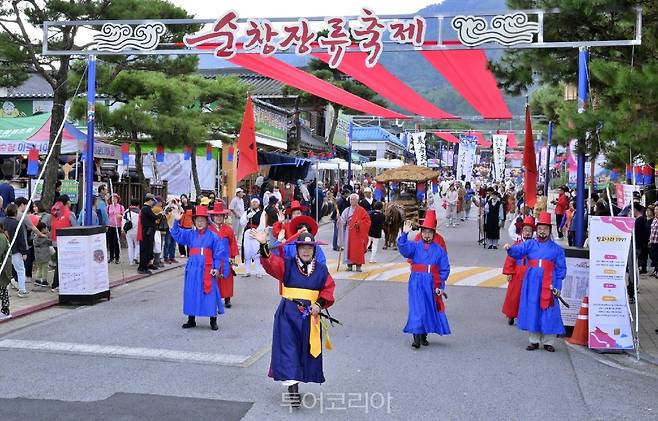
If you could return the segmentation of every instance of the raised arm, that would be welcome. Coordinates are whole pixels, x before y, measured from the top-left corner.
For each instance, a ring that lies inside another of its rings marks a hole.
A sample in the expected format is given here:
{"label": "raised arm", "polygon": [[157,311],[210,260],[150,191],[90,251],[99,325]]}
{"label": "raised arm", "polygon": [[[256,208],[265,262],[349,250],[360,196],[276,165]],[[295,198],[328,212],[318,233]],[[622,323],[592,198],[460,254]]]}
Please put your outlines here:
{"label": "raised arm", "polygon": [[259,249],[261,264],[267,273],[281,282],[284,282],[285,266],[285,259],[270,252],[267,242],[267,231],[251,231],[249,234],[260,243],[260,249]]}
{"label": "raised arm", "polygon": [[413,258],[416,249],[415,242],[408,242],[408,234],[411,230],[412,226],[411,221],[406,220],[403,227],[403,231],[397,241],[398,249],[401,255],[406,258]]}

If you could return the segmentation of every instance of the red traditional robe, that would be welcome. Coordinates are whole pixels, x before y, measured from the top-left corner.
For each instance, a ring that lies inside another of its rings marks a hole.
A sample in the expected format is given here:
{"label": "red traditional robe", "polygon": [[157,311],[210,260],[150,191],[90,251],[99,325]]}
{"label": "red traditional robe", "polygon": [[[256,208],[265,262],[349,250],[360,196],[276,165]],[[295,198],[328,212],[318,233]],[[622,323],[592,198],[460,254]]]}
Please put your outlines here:
{"label": "red traditional robe", "polygon": [[[351,217],[347,223],[348,235],[347,254],[347,258],[352,264],[361,265],[365,264],[365,256],[369,239],[368,235],[371,223],[370,217],[363,207],[357,205]],[[348,208],[343,212],[346,212],[350,209]]]}
{"label": "red traditional robe", "polygon": [[[507,256],[503,267],[503,274],[508,275],[512,275],[511,281],[509,282],[504,303],[501,311],[509,318],[514,318],[518,317],[520,298],[521,291],[526,270],[526,260],[524,259],[518,261],[510,256]],[[517,240],[514,245],[518,245],[523,241]]]}
{"label": "red traditional robe", "polygon": [[[232,261],[237,256],[239,252],[236,238],[233,230],[230,225],[225,223],[218,227],[215,223],[209,225],[211,231],[217,234],[221,238],[227,238],[229,245],[229,256]],[[234,280],[233,272],[231,267],[228,277],[221,278],[220,285],[220,294],[222,298],[229,298],[233,296]],[[222,267],[220,269],[220,273],[225,273]],[[220,265],[224,265],[223,261]]]}

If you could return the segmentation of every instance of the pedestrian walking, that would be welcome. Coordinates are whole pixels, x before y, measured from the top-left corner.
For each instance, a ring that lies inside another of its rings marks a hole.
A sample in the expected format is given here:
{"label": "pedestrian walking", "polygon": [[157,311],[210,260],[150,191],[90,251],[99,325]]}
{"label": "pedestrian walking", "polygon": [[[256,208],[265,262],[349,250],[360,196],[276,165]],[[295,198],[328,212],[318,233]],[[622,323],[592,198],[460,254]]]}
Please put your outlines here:
{"label": "pedestrian walking", "polygon": [[120,250],[121,248],[120,243],[121,229],[123,225],[123,214],[125,210],[121,203],[121,198],[116,192],[110,196],[110,203],[107,207],[108,223],[108,229],[107,234],[109,253],[109,263],[115,262],[116,264],[120,264]]}
{"label": "pedestrian walking", "polygon": [[343,235],[344,259],[348,271],[353,270],[353,266],[356,266],[356,272],[362,272],[362,266],[365,262],[365,254],[367,250],[368,240],[368,235],[371,223],[370,218],[364,208],[358,204],[359,198],[358,194],[354,193],[349,196],[349,202],[350,206],[345,209],[341,215],[340,220]]}
{"label": "pedestrian walking", "polygon": [[269,252],[267,232],[254,230],[251,235],[260,245],[259,251],[262,264],[267,272],[279,281],[280,302],[274,316],[274,323],[270,370],[268,375],[276,381],[280,381],[288,388],[287,401],[294,407],[301,406],[301,395],[299,391],[299,382],[323,383],[325,379],[323,371],[322,342],[324,336],[325,345],[329,348],[328,335],[323,333],[319,313],[333,304],[335,283],[326,265],[318,262],[315,258],[315,251],[318,244],[312,234],[307,232],[300,234],[296,241],[297,256],[283,258]]}
{"label": "pedestrian walking", "polygon": [[411,272],[408,285],[408,317],[403,332],[413,334],[413,341],[412,346],[417,349],[422,345],[428,346],[427,334],[434,333],[441,335],[447,335],[451,333],[443,301],[445,297],[445,284],[450,272],[450,265],[447,253],[435,240],[437,221],[435,210],[431,209],[427,211],[426,218],[420,226],[421,241],[408,241],[408,235],[412,228],[412,222],[408,220],[404,223],[402,235],[398,239],[397,244],[401,255],[411,261]]}
{"label": "pedestrian walking", "polygon": [[377,263],[377,255],[379,242],[382,236],[385,220],[385,216],[383,212],[383,203],[377,200],[374,204],[374,210],[369,214],[371,222],[369,233],[369,240],[371,244],[371,255],[368,263]]}
{"label": "pedestrian walking", "polygon": [[258,253],[259,248],[258,241],[254,240],[250,234],[250,230],[254,230],[266,232],[266,219],[260,206],[260,200],[257,198],[251,198],[250,207],[241,217],[241,225],[244,227],[243,232],[241,254],[242,252],[242,260],[245,265],[245,278],[250,276],[254,270],[257,278],[261,278],[263,273],[263,269],[261,265]]}
{"label": "pedestrian walking", "polygon": [[36,236],[33,241],[35,258],[34,261],[34,265],[36,269],[34,272],[34,283],[36,286],[49,287],[48,276],[49,263],[54,252],[53,243],[48,228],[44,222],[38,222],[36,227],[43,236]]}
{"label": "pedestrian walking", "polygon": [[499,193],[492,188],[489,188],[490,195],[484,207],[484,224],[486,244],[488,244],[488,249],[497,249],[500,236],[500,230],[504,223],[504,215],[503,204],[500,198]]}
{"label": "pedestrian walking", "polygon": [[527,267],[522,286],[517,325],[520,330],[529,332],[529,345],[525,348],[529,351],[537,350],[542,342],[546,351],[555,352],[554,343],[556,336],[565,332],[562,320],[559,301],[554,297],[560,297],[563,279],[566,275],[566,261],[563,248],[551,239],[552,222],[550,213],[545,212],[539,215],[536,225],[537,238],[525,241],[515,246],[505,245],[508,255],[517,260],[527,258]]}
{"label": "pedestrian walking", "polygon": [[130,206],[124,213],[122,218],[124,222],[122,229],[125,232],[128,250],[128,259],[130,265],[138,264],[139,260],[139,243],[137,240],[137,222],[139,218],[140,211],[138,199],[131,199]]}

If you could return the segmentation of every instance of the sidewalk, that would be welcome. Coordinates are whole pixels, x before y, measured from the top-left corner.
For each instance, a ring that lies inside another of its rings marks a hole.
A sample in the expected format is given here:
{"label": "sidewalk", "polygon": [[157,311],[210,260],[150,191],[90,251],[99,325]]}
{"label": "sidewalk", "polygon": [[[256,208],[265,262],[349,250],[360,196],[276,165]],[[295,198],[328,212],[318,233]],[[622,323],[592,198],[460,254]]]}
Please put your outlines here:
{"label": "sidewalk", "polygon": [[[640,351],[646,359],[658,365],[658,334],[654,332],[658,327],[658,279],[644,275],[641,275],[639,283],[638,303],[639,313],[639,331]],[[631,309],[634,315],[635,309],[635,305],[631,305]],[[633,323],[631,328],[635,329],[635,324]]]}
{"label": "sidewalk", "polygon": [[[16,290],[9,286],[8,287],[10,298],[10,306],[12,318],[0,321],[0,323],[5,322],[54,306],[58,305],[58,294],[51,291],[50,287],[45,288],[36,286],[31,282],[26,284],[30,293],[27,297],[19,298]],[[112,288],[139,280],[147,277],[150,275],[142,275],[137,273],[137,265],[130,265],[126,262],[122,262],[118,265],[114,263],[108,264],[110,288]],[[160,273],[181,267],[185,265],[186,258],[177,257],[178,263],[174,264],[166,264],[164,268],[152,272],[156,274]],[[49,270],[49,282],[52,282],[54,270]]]}

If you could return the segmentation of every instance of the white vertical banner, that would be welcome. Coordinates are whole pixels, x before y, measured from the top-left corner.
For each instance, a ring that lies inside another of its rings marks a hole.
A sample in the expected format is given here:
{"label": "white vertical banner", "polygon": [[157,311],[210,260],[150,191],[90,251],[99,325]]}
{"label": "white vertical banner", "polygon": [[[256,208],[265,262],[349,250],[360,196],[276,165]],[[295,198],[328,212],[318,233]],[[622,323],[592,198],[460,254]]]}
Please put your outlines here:
{"label": "white vertical banner", "polygon": [[589,300],[589,347],[593,349],[630,349],[634,347],[627,301],[626,284],[626,269],[634,223],[634,217],[593,216],[590,225],[591,234],[589,239],[590,251]]}
{"label": "white vertical banner", "polygon": [[[575,326],[584,297],[589,295],[589,271],[590,264],[587,250],[581,250],[565,249],[567,273],[562,283],[561,297],[571,306],[568,308],[561,304],[561,313],[564,326]],[[584,254],[584,257],[569,255],[577,253]]]}
{"label": "white vertical banner", "polygon": [[457,167],[457,179],[460,180],[465,176],[465,181],[471,181],[472,174],[475,158],[477,143],[477,136],[464,135],[460,137]]}
{"label": "white vertical banner", "polygon": [[505,159],[507,140],[507,134],[493,134],[493,153],[494,175],[494,181],[501,181],[504,179]]}
{"label": "white vertical banner", "polygon": [[413,151],[415,155],[417,165],[427,167],[427,157],[426,153],[425,140],[426,132],[418,132],[411,134],[413,145]]}

